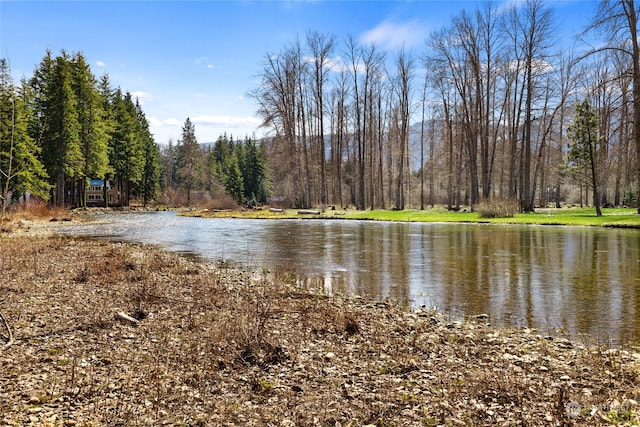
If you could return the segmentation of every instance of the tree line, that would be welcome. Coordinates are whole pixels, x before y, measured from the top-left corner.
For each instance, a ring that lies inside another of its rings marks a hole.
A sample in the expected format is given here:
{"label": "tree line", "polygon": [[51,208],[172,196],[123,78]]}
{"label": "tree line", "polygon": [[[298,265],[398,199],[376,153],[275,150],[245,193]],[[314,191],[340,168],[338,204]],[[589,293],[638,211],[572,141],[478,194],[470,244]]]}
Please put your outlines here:
{"label": "tree line", "polygon": [[194,201],[198,204],[208,203],[215,207],[234,207],[238,205],[256,206],[267,202],[271,193],[271,184],[265,147],[253,138],[246,137],[242,140],[235,141],[233,136],[222,135],[212,144],[199,144],[195,132],[195,126],[188,117],[182,128],[181,138],[175,145],[171,139],[162,149],[162,161],[161,186],[164,190],[167,203],[190,206]]}
{"label": "tree line", "polygon": [[146,203],[157,195],[160,170],[160,151],[149,130],[148,122],[139,102],[128,92],[112,88],[107,74],[98,79],[94,76],[83,54],[62,52],[55,57],[48,50],[30,79],[24,78],[16,86],[11,76],[8,60],[0,58],[0,180],[3,190],[3,213],[8,201],[8,194],[15,198],[27,193],[39,196],[57,206],[86,206],[86,188],[90,179],[110,179],[118,191],[120,204],[128,205],[131,197],[139,197]]}
{"label": "tree line", "polygon": [[[340,44],[334,35],[310,31],[276,52],[266,52],[259,74],[261,83],[252,92],[266,131],[275,194],[283,195],[300,208],[320,204],[354,205],[357,209],[418,207],[442,203],[453,209],[495,199],[513,201],[524,213],[553,202],[558,207],[572,190],[583,202],[591,191],[595,206],[637,204],[640,191],[640,52],[637,35],[638,10],[633,0],[601,0],[597,14],[581,37],[599,37],[598,48],[559,49],[558,29],[553,9],[543,0],[526,0],[507,8],[482,1],[475,10],[461,12],[428,36],[420,53],[403,48],[390,55],[374,44],[365,44],[350,36]],[[595,117],[587,134],[577,129],[585,123],[579,116],[587,102]],[[580,153],[590,154],[589,162]]]}
{"label": "tree line", "polygon": [[96,79],[82,53],[69,54],[63,51],[55,57],[48,50],[30,78],[24,78],[16,85],[12,79],[8,60],[0,58],[0,193],[3,216],[10,201],[28,193],[49,201],[56,206],[82,207],[87,205],[87,186],[92,178],[110,181],[118,197],[111,203],[105,193],[102,202],[127,206],[133,198],[144,204],[162,198],[166,203],[190,205],[193,191],[227,195],[231,203],[266,203],[270,193],[270,183],[267,171],[265,150],[252,138],[237,142],[225,135],[220,137],[212,147],[198,145],[194,126],[187,117],[180,140],[174,145],[170,140],[168,146],[159,146],[150,132],[148,121],[138,100],[120,88],[113,88],[106,74]]}
{"label": "tree line", "polygon": [[166,203],[188,204],[205,193],[235,203],[265,203],[272,194],[296,207],[328,205],[400,209],[444,203],[450,210],[491,200],[510,200],[524,212],[571,199],[587,202],[589,192],[594,206],[638,204],[640,189],[640,52],[637,35],[637,8],[633,0],[603,0],[583,37],[598,36],[597,48],[560,50],[554,10],[543,0],[526,0],[506,8],[483,2],[473,11],[462,11],[426,38],[423,49],[417,53],[403,48],[392,54],[348,36],[341,44],[334,35],[309,31],[277,52],[266,52],[259,72],[260,84],[251,93],[268,136],[260,141],[248,137],[237,141],[223,134],[214,144],[198,144],[193,123],[187,118],[179,141],[161,147],[155,142],[142,108],[130,93],[112,87],[106,74],[96,79],[82,53],[52,55],[48,50],[30,78],[13,83],[7,59],[0,59],[0,194],[4,211],[8,195],[35,194],[63,206],[85,206],[85,189],[90,178],[106,178],[114,183],[124,205],[133,197],[145,203],[162,195]]}

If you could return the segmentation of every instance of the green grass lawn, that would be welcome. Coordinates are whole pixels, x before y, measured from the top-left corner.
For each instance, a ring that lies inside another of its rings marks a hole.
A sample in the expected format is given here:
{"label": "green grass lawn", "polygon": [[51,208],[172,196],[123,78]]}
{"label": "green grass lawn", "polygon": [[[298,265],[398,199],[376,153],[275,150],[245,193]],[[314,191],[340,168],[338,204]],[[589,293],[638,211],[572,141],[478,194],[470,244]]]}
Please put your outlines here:
{"label": "green grass lawn", "polygon": [[278,212],[272,212],[267,209],[257,210],[237,210],[219,212],[209,211],[195,211],[182,213],[183,215],[203,217],[284,219],[298,218],[371,220],[380,221],[416,222],[492,223],[499,224],[527,224],[550,225],[591,226],[611,227],[640,228],[640,216],[636,212],[636,208],[620,208],[602,209],[603,216],[597,217],[594,208],[564,208],[556,209],[552,208],[538,209],[533,213],[516,213],[514,217],[508,218],[482,218],[479,213],[466,211],[452,212],[442,208],[432,208],[421,211],[417,210],[405,210],[401,211],[385,210],[327,210],[317,215],[299,214],[297,210],[289,209]]}
{"label": "green grass lawn", "polygon": [[516,224],[561,225],[584,226],[603,226],[640,228],[640,217],[633,208],[625,208],[603,209],[603,216],[597,217],[594,208],[562,208],[558,209],[539,209],[532,213],[516,213],[514,217],[508,218],[482,218],[478,212],[451,212],[441,209],[394,211],[379,210],[373,211],[355,211],[349,212],[342,216],[344,218],[395,221],[430,222],[444,222]]}

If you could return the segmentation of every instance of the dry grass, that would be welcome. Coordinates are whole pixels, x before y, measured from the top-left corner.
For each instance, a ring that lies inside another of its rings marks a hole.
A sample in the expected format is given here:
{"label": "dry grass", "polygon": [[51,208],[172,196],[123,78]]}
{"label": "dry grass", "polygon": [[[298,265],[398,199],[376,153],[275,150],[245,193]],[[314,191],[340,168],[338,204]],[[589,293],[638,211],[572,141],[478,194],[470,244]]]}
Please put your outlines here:
{"label": "dry grass", "polygon": [[10,221],[29,220],[67,221],[71,219],[71,212],[69,209],[60,207],[53,207],[45,202],[38,200],[34,200],[24,203],[18,203],[10,208],[8,218]]}
{"label": "dry grass", "polygon": [[[483,324],[451,322],[436,312],[411,313],[386,303],[317,295],[291,286],[267,274],[226,269],[158,251],[152,247],[54,237],[36,239],[14,238],[0,240],[0,311],[12,326],[17,341],[0,357],[0,423],[11,425],[248,425],[319,426],[402,425],[606,425],[610,422],[631,424],[638,421],[637,400],[640,377],[636,353],[584,347],[566,340],[542,337],[527,331],[493,329]],[[116,314],[121,311],[140,320],[137,326],[118,320]]]}
{"label": "dry grass", "polygon": [[517,203],[512,200],[502,199],[491,199],[493,200],[481,202],[476,208],[476,209],[479,214],[480,218],[513,218],[518,210]]}

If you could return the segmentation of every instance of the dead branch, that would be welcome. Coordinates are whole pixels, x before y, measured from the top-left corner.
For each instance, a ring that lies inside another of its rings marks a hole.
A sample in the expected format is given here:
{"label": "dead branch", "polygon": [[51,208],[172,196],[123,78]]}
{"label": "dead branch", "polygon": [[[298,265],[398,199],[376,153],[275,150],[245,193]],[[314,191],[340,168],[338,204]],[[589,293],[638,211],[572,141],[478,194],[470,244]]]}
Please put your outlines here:
{"label": "dead branch", "polygon": [[115,315],[117,319],[134,326],[137,326],[139,323],[139,321],[123,312],[119,312]]}
{"label": "dead branch", "polygon": [[7,331],[8,340],[7,343],[0,347],[0,352],[1,352],[7,349],[14,343],[14,339],[13,334],[9,325],[6,319],[2,314],[0,311],[0,319],[1,319],[4,326]]}

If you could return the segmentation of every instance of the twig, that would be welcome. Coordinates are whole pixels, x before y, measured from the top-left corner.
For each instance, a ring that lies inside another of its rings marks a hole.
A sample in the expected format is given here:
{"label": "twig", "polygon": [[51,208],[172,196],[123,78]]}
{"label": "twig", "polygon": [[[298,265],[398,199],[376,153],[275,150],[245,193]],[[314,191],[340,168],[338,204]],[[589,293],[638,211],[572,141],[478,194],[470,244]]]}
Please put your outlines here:
{"label": "twig", "polygon": [[7,343],[0,347],[0,352],[1,352],[7,349],[14,343],[14,339],[13,334],[9,325],[6,319],[2,314],[0,311],[0,318],[6,329],[8,333],[8,339]]}
{"label": "twig", "polygon": [[139,323],[138,319],[136,319],[130,316],[123,312],[119,312],[116,314],[116,318],[120,320],[130,324],[136,327]]}

